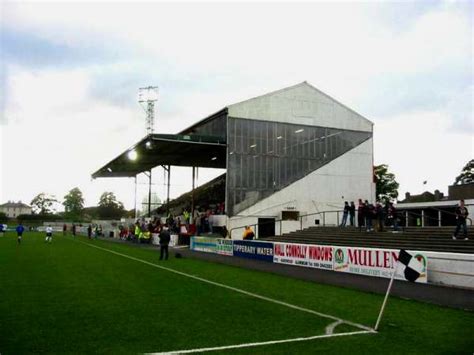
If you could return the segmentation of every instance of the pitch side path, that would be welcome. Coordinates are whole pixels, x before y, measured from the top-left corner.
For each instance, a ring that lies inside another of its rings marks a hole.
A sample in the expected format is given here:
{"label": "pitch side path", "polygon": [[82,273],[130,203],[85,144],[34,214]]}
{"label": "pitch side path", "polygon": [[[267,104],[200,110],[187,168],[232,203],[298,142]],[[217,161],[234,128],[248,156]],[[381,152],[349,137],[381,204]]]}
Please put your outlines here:
{"label": "pitch side path", "polygon": [[17,245],[15,235],[0,237],[0,354],[47,353],[89,354],[93,353],[124,354],[210,351],[225,354],[312,354],[321,352],[349,354],[360,353],[472,353],[474,341],[471,335],[474,313],[396,298],[390,299],[384,320],[377,334],[369,330],[375,322],[383,296],[304,281],[273,274],[194,259],[187,257],[159,262],[157,248],[139,248],[126,244],[59,236],[55,236],[52,244],[44,244],[44,235],[37,233],[26,233],[22,245]]}

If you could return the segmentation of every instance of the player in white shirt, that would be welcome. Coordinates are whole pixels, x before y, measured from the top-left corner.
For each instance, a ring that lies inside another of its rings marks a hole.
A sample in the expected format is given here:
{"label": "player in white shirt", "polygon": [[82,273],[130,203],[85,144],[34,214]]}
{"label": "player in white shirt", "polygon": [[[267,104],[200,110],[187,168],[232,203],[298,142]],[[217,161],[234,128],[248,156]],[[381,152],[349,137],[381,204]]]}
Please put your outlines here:
{"label": "player in white shirt", "polygon": [[52,241],[52,234],[53,230],[50,224],[47,228],[46,226],[46,237],[45,242],[49,242],[50,244]]}

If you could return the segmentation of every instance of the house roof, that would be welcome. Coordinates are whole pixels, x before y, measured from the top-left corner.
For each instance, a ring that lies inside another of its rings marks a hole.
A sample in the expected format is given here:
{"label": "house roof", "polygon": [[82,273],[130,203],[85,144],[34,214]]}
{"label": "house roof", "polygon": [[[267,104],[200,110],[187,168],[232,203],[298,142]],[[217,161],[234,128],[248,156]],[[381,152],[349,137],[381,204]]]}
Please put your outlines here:
{"label": "house roof", "polygon": [[10,201],[6,203],[0,205],[0,207],[7,208],[31,208],[31,207],[21,202],[14,202]]}

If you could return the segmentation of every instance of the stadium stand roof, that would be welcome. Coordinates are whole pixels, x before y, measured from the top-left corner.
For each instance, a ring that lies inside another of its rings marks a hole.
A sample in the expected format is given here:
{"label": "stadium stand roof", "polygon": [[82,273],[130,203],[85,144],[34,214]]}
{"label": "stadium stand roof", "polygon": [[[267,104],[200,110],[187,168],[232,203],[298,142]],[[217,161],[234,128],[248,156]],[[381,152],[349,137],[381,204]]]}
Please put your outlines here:
{"label": "stadium stand roof", "polygon": [[115,177],[133,177],[142,172],[148,171],[157,166],[162,165],[214,168],[226,168],[226,143],[223,138],[213,136],[177,134],[150,134],[131,147],[114,159],[92,174],[92,178]]}

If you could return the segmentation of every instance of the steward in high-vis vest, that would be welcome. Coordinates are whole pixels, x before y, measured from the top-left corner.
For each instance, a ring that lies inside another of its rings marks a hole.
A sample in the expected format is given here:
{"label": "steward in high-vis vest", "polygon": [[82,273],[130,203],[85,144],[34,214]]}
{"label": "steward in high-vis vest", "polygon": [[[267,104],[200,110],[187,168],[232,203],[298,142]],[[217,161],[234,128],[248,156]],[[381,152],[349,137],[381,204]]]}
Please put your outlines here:
{"label": "steward in high-vis vest", "polygon": [[243,235],[243,240],[253,240],[255,236],[255,234],[250,226],[246,226]]}
{"label": "steward in high-vis vest", "polygon": [[185,223],[188,224],[189,222],[190,217],[190,213],[186,210],[185,211],[184,209],[183,214],[185,221]]}
{"label": "steward in high-vis vest", "polygon": [[140,232],[141,234],[141,229],[139,224],[138,221],[135,225],[134,235],[135,237],[135,241],[138,241],[139,240]]}

